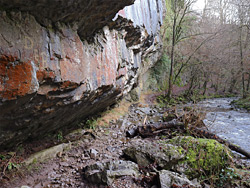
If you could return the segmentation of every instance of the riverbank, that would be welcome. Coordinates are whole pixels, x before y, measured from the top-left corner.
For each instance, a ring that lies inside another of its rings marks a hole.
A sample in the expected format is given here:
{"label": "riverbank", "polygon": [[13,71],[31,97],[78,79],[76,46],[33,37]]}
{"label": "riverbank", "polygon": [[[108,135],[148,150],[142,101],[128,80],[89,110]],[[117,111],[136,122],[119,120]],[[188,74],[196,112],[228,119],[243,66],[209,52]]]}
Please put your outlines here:
{"label": "riverbank", "polygon": [[[52,149],[41,152],[40,155],[34,155],[27,160],[32,162],[27,165],[19,166],[15,173],[10,170],[6,169],[6,177],[2,179],[1,187],[20,187],[25,184],[31,187],[112,187],[120,188],[125,187],[160,187],[169,176],[181,179],[183,184],[188,183],[195,186],[220,187],[230,186],[236,188],[238,184],[242,187],[247,187],[247,178],[249,178],[250,165],[248,164],[248,160],[243,160],[240,156],[236,155],[231,159],[232,155],[226,154],[228,163],[216,163],[216,166],[221,166],[220,171],[215,171],[211,174],[207,174],[211,166],[202,167],[200,163],[188,163],[195,167],[194,173],[198,171],[198,166],[202,173],[198,174],[196,178],[184,174],[180,176],[173,174],[173,171],[180,174],[180,166],[176,165],[181,163],[189,158],[193,161],[200,158],[203,154],[197,151],[193,153],[189,145],[181,145],[181,141],[173,143],[173,139],[182,138],[188,134],[177,129],[173,129],[148,138],[137,136],[134,138],[127,137],[127,131],[136,127],[170,121],[180,115],[176,114],[175,108],[168,109],[142,102],[129,105],[128,112],[118,116],[121,118],[114,118],[114,114],[119,114],[120,110],[112,109],[104,117],[105,121],[100,120],[89,122],[89,129],[80,129],[68,135],[61,135],[66,139],[75,138],[67,142],[61,147],[53,147]],[[224,152],[230,150],[214,141],[198,143],[201,142],[195,138],[188,138],[191,143],[204,144],[202,148],[206,148],[203,152],[209,156],[203,159],[213,166],[213,162],[209,162],[211,158],[221,157],[225,159]],[[208,152],[217,150],[211,157]],[[172,164],[171,167],[163,165],[167,159],[167,164]],[[178,181],[175,179],[171,186],[175,184],[178,185]],[[170,158],[164,157],[167,150]],[[90,181],[86,181],[94,178],[97,182]],[[101,126],[97,126],[101,122],[106,122]],[[47,158],[52,153],[54,158]],[[173,145],[169,149],[169,142]],[[117,170],[110,171],[111,167]],[[217,149],[209,151],[216,146]],[[145,151],[140,149],[145,147]],[[143,160],[145,164],[140,164]],[[138,147],[131,147],[136,145]],[[99,173],[93,173],[98,171]]]}
{"label": "riverbank", "polygon": [[204,120],[204,122],[210,131],[217,134],[219,136],[228,140],[234,144],[238,145],[245,149],[245,150],[250,151],[250,145],[249,147],[250,137],[250,114],[244,110],[234,108],[234,105],[231,105],[232,102],[236,100],[236,98],[218,98],[216,99],[211,99],[205,100],[197,104],[197,107],[206,111],[206,117]]}
{"label": "riverbank", "polygon": [[232,104],[236,106],[238,108],[247,109],[245,110],[250,111],[250,97],[248,97],[244,99],[243,98],[237,99],[239,100],[232,101]]}

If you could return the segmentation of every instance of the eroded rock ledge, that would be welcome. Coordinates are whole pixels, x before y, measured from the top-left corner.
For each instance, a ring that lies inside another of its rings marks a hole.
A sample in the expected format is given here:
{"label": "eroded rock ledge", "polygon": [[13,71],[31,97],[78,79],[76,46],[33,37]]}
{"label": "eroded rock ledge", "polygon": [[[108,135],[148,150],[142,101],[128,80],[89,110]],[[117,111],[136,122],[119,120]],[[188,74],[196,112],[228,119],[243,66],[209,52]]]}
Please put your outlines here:
{"label": "eroded rock ledge", "polygon": [[0,0],[1,9],[0,14],[0,109],[0,145],[1,149],[15,145],[29,138],[35,138],[56,130],[62,127],[72,126],[88,116],[92,115],[115,103],[120,98],[127,93],[137,84],[139,75],[144,73],[157,59],[160,55],[161,41],[159,33],[164,10],[163,0],[136,0],[134,4],[121,10],[125,5],[133,4],[133,0],[119,1],[115,0],[96,1],[75,0],[67,1],[54,1],[50,3],[46,1],[34,1],[28,0],[18,1],[14,0],[8,1]]}
{"label": "eroded rock ledge", "polygon": [[23,12],[27,12],[35,17],[39,24],[46,27],[50,27],[52,26],[57,27],[57,23],[67,23],[72,26],[75,26],[78,32],[80,37],[84,38],[92,36],[94,33],[109,23],[113,19],[117,12],[125,6],[133,4],[135,0],[78,0],[55,0],[51,1],[47,0],[0,0],[0,5],[3,9],[8,10],[18,10]]}

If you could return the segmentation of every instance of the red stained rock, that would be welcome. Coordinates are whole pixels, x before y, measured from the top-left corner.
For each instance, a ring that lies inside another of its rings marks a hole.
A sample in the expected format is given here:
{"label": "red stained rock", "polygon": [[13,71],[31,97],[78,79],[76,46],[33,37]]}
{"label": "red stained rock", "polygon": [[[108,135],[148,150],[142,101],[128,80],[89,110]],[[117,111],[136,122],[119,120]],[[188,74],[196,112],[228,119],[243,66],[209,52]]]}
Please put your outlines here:
{"label": "red stained rock", "polygon": [[[27,0],[20,0],[19,4],[13,0],[4,4],[3,8],[23,10],[23,12],[0,12],[0,103],[0,146],[12,146],[25,140],[29,136],[33,138],[41,137],[66,126],[70,127],[87,117],[95,114],[113,104],[121,97],[126,94],[136,85],[140,74],[149,68],[142,63],[144,57],[154,60],[161,55],[156,52],[161,45],[149,43],[146,35],[150,35],[145,26],[150,25],[149,29],[159,30],[159,22],[150,18],[151,13],[157,19],[157,7],[145,8],[137,17],[137,9],[142,11],[141,7],[152,5],[162,0],[151,0],[147,1],[137,0],[136,6],[128,7],[118,13],[124,17],[112,20],[117,12],[124,6],[134,2],[134,0],[117,1],[117,0],[94,1],[80,0],[76,10],[74,0],[67,1],[66,12],[62,11],[64,4],[58,5],[59,1],[52,3],[47,8],[42,6],[45,2]],[[157,32],[151,37],[159,37]],[[51,22],[56,27],[50,28]],[[38,10],[42,10],[44,14],[40,14]],[[72,26],[73,22],[80,25]],[[150,46],[152,53],[147,51]],[[36,7],[34,1],[39,2]],[[68,16],[62,15],[68,12]]]}
{"label": "red stained rock", "polygon": [[79,84],[68,81],[66,81],[62,83],[60,87],[62,89],[73,89],[78,87],[78,85]]}
{"label": "red stained rock", "polygon": [[9,100],[15,99],[19,96],[24,96],[29,93],[31,87],[32,75],[32,69],[33,69],[30,63],[31,62],[22,62],[16,61],[16,58],[11,56],[2,56],[0,59],[0,98],[6,99]]}
{"label": "red stained rock", "polygon": [[38,70],[36,73],[38,81],[41,82],[45,80],[49,79],[53,80],[55,77],[55,73],[51,71],[46,71],[44,70],[40,71],[42,70]]}

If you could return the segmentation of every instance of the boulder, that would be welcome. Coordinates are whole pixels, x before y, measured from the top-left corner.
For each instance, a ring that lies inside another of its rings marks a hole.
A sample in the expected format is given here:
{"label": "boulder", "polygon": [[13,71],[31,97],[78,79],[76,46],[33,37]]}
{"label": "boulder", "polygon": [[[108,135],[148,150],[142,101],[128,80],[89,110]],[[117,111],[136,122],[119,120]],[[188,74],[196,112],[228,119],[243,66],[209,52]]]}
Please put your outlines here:
{"label": "boulder", "polygon": [[130,96],[132,100],[132,101],[136,102],[139,101],[141,93],[141,91],[139,87],[134,88],[132,91],[131,89]]}
{"label": "boulder", "polygon": [[130,159],[135,162],[139,165],[145,167],[151,164],[156,163],[156,165],[162,169],[175,171],[181,174],[185,174],[189,179],[200,178],[203,176],[209,177],[212,175],[219,175],[222,170],[229,166],[231,158],[231,155],[227,147],[221,144],[215,140],[205,139],[198,138],[198,139],[188,136],[179,136],[172,139],[164,140],[132,140],[129,147],[123,151],[125,155]]}
{"label": "boulder", "polygon": [[163,170],[159,172],[159,177],[161,188],[168,188],[173,187],[173,185],[181,187],[199,188],[203,187],[196,181],[191,182],[185,175],[181,175],[177,173],[165,170]]}
{"label": "boulder", "polygon": [[162,141],[167,144],[172,144],[183,148],[185,152],[185,156],[184,159],[180,160],[176,166],[173,169],[178,172],[186,174],[189,178],[193,179],[196,178],[200,178],[203,174],[207,177],[214,175],[219,175],[222,169],[226,169],[229,165],[231,160],[231,155],[229,149],[215,140],[209,139],[196,138],[188,136],[181,136],[173,138],[172,140]]}
{"label": "boulder", "polygon": [[162,142],[147,140],[132,140],[129,147],[127,148],[123,151],[126,157],[127,157],[138,164],[139,165],[145,167],[152,163],[156,162],[158,166],[165,169],[169,169],[176,165],[179,161],[185,157],[184,150],[182,147],[171,145],[173,144],[160,143]]}
{"label": "boulder", "polygon": [[86,166],[83,170],[84,178],[88,181],[95,184],[104,184],[111,185],[114,180],[114,179],[119,178],[123,176],[129,176],[138,177],[139,175],[139,170],[138,165],[130,161],[125,161],[119,160],[117,161],[112,161],[104,163],[98,162],[92,165]]}
{"label": "boulder", "polygon": [[32,155],[27,159],[22,162],[26,165],[30,165],[37,162],[44,162],[49,159],[55,158],[58,154],[60,154],[64,151],[69,150],[71,148],[71,144],[69,143],[62,143],[62,144],[55,146],[52,147],[41,151]]}

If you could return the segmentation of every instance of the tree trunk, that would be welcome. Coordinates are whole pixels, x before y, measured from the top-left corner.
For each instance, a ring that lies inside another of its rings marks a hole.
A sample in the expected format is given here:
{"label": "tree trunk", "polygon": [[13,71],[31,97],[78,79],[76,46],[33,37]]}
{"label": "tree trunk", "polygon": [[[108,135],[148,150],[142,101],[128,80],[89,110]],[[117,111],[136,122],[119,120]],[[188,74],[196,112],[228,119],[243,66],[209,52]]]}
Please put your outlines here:
{"label": "tree trunk", "polygon": [[250,83],[250,73],[248,74],[248,78],[247,89],[245,90],[249,91]]}
{"label": "tree trunk", "polygon": [[193,87],[194,79],[194,75],[192,75],[189,87],[187,94],[187,96],[189,96]]}
{"label": "tree trunk", "polygon": [[245,81],[244,74],[244,66],[243,57],[243,53],[242,38],[242,33],[243,27],[242,29],[242,25],[241,23],[240,31],[240,35],[239,39],[240,45],[240,60],[241,68],[242,84],[242,90],[243,98],[246,98]]}
{"label": "tree trunk", "polygon": [[176,32],[176,23],[177,19],[176,12],[176,1],[178,0],[175,0],[174,3],[174,20],[173,24],[172,39],[171,55],[170,75],[169,76],[169,86],[167,95],[169,99],[170,97],[171,99],[172,91],[172,86],[173,88],[172,84],[173,74],[174,58],[175,48]]}
{"label": "tree trunk", "polygon": [[204,88],[203,93],[203,97],[206,93],[207,87],[207,81],[206,79],[203,85],[203,90]]}

